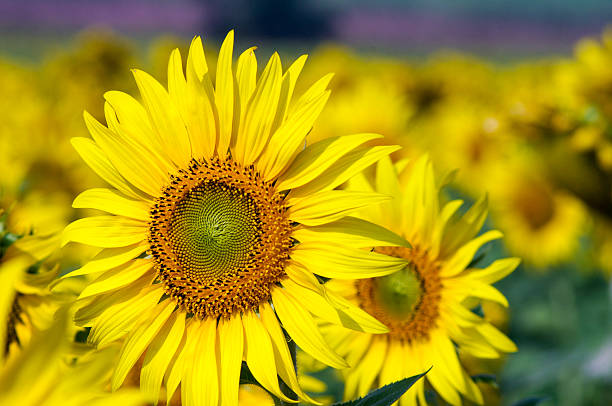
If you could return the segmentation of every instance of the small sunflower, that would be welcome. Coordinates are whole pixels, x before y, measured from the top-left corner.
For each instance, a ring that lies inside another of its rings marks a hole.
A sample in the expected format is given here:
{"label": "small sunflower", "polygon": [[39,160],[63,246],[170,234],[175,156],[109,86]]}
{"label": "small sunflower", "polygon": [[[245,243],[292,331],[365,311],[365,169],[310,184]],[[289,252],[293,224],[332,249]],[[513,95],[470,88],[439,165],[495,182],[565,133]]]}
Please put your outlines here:
{"label": "small sunflower", "polygon": [[492,172],[490,185],[492,205],[495,209],[492,213],[493,222],[505,233],[504,242],[510,252],[523,258],[525,262],[541,269],[571,259],[580,247],[579,242],[580,236],[585,233],[589,219],[586,208],[578,199],[567,192],[553,187],[548,181],[522,165],[507,165]]}
{"label": "small sunflower", "polygon": [[[261,385],[280,399],[289,400],[279,387],[278,376],[302,399],[311,401],[299,386],[283,329],[298,346],[332,367],[348,366],[324,341],[311,314],[326,317],[353,328],[377,333],[387,329],[365,312],[326,292],[314,276],[352,278],[373,277],[392,273],[403,267],[403,260],[360,249],[350,242],[357,239],[393,245],[404,243],[398,236],[368,223],[345,216],[356,210],[389,198],[376,193],[333,190],[365,168],[399,148],[392,146],[367,147],[361,145],[380,136],[369,134],[333,137],[305,147],[306,137],[327,100],[330,75],[320,79],[295,101],[292,91],[307,56],[299,57],[283,74],[278,54],[274,53],[258,78],[254,48],[247,49],[238,59],[236,70],[232,70],[233,32],[229,32],[220,49],[214,87],[199,36],[192,41],[184,75],[179,50],[172,51],[168,68],[168,91],[148,74],[138,70],[133,71],[143,102],[115,90],[105,94],[106,127],[85,113],[85,121],[93,139],[75,138],[73,144],[81,156],[113,189],[88,189],[75,199],[73,207],[100,209],[111,214],[73,221],[64,231],[64,242],[72,241],[103,248],[99,255],[71,275],[96,274],[97,278],[81,292],[76,321],[91,328],[88,340],[98,346],[126,337],[112,381],[113,390],[119,388],[132,367],[143,356],[140,385],[151,400],[157,402],[163,380],[169,401],[178,392],[184,405],[237,404],[240,370],[243,359]],[[321,288],[313,291],[302,285],[312,283]]]}
{"label": "small sunflower", "polygon": [[[380,210],[361,210],[359,215],[400,234],[411,243],[411,247],[375,247],[376,251],[407,260],[407,265],[399,271],[387,276],[356,280],[332,279],[326,283],[326,289],[342,296],[370,313],[389,327],[389,333],[376,335],[323,324],[324,332],[330,343],[353,367],[345,372],[345,398],[352,398],[394,381],[421,373],[433,365],[432,370],[399,400],[402,405],[425,404],[424,386],[426,381],[451,405],[461,405],[461,396],[482,405],[481,392],[461,365],[457,352],[485,358],[497,358],[502,353],[516,351],[514,343],[483,318],[471,311],[481,299],[493,300],[507,306],[507,300],[491,284],[513,271],[520,261],[514,258],[498,260],[483,269],[470,266],[475,254],[482,245],[501,236],[498,231],[489,231],[477,236],[487,215],[484,201],[477,202],[463,217],[456,214],[463,202],[456,200],[439,207],[439,188],[435,183],[432,165],[425,156],[409,164],[401,163],[394,167],[388,158],[378,162],[375,190],[394,196],[393,200],[380,206]],[[350,190],[374,190],[368,181],[362,177],[351,180]]]}
{"label": "small sunflower", "polygon": [[[17,404],[25,406],[80,406],[86,404],[92,406],[101,406],[111,404],[118,404],[124,406],[145,406],[143,395],[136,389],[123,389],[114,393],[108,392],[108,382],[117,348],[108,347],[98,352],[91,352],[67,364],[66,360],[70,354],[69,341],[65,338],[71,327],[66,309],[61,309],[56,315],[56,320],[49,328],[34,336],[31,342],[21,352],[0,365],[0,404],[6,405]],[[13,261],[0,269],[3,283],[9,276],[14,277],[21,272],[18,262]],[[3,284],[3,295],[6,290]]]}
{"label": "small sunflower", "polygon": [[61,304],[75,299],[76,295],[71,293],[68,284],[58,288],[58,292],[52,292],[49,285],[59,274],[56,251],[59,246],[59,235],[40,237],[36,235],[22,235],[11,233],[6,227],[10,224],[9,217],[0,208],[0,266],[7,264],[8,269],[20,263],[21,275],[13,281],[9,287],[13,291],[4,299],[9,300],[8,305],[7,319],[0,323],[6,330],[2,338],[2,355],[10,357],[28,344],[32,336],[50,327],[53,322],[53,316]]}

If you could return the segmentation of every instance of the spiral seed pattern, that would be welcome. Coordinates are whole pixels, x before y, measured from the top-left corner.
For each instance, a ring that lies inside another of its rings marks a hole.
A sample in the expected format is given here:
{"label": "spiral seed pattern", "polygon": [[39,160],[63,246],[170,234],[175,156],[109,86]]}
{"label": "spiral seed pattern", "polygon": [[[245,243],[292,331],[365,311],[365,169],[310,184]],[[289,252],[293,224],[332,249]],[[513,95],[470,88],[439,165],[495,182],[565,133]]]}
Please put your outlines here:
{"label": "spiral seed pattern", "polygon": [[271,287],[285,278],[284,265],[289,256],[291,244],[291,226],[282,197],[269,182],[264,182],[253,167],[243,168],[229,158],[225,160],[213,159],[208,162],[193,160],[189,168],[172,177],[170,184],[156,201],[151,213],[149,239],[150,253],[154,259],[160,280],[165,284],[166,292],[189,313],[202,317],[228,317],[236,312],[256,308],[264,301],[269,300]]}

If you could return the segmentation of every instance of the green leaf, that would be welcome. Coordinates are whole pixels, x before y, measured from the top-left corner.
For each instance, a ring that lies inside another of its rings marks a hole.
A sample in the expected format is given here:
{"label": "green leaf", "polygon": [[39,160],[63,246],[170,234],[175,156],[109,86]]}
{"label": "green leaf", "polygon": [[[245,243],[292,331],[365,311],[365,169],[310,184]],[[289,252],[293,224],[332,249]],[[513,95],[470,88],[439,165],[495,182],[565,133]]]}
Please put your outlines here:
{"label": "green leaf", "polygon": [[431,368],[422,374],[421,374],[407,378],[401,380],[384,386],[370,393],[362,398],[342,403],[337,403],[332,406],[389,406],[395,402],[412,386],[421,378],[427,374]]}
{"label": "green leaf", "polygon": [[526,398],[519,401],[513,404],[512,406],[534,406],[538,404],[543,401],[550,399],[550,397],[548,396],[532,396],[527,398]]}

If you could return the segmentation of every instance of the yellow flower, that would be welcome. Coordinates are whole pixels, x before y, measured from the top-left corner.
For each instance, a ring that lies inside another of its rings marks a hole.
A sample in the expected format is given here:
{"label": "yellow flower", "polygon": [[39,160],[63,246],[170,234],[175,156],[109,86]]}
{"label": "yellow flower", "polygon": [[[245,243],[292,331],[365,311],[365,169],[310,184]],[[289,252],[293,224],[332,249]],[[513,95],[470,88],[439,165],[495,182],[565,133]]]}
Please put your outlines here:
{"label": "yellow flower", "polygon": [[[50,327],[53,322],[53,316],[61,304],[72,300],[76,297],[76,293],[71,291],[68,285],[63,286],[56,292],[52,292],[48,285],[59,275],[59,270],[57,250],[59,246],[59,236],[40,237],[35,235],[21,236],[10,232],[6,228],[10,217],[0,209],[0,266],[16,267],[19,263],[21,275],[7,288],[12,289],[8,306],[7,319],[0,323],[7,331],[3,335],[3,345],[1,349],[3,355],[12,356],[17,353],[30,342],[32,336]],[[70,333],[75,334],[73,328]]]}
{"label": "yellow flower", "polygon": [[[398,143],[405,131],[406,126],[411,114],[411,108],[394,83],[387,83],[377,78],[365,77],[350,86],[346,86],[335,93],[329,104],[319,119],[318,124],[309,137],[313,140],[318,140],[330,137],[346,131],[352,132],[357,131],[364,131],[385,134],[385,138],[372,141],[372,145],[380,144]],[[403,149],[397,153],[405,153],[405,149]]]}
{"label": "yellow flower", "polygon": [[213,86],[200,38],[193,39],[187,60],[185,78],[178,49],[171,54],[168,70],[168,91],[148,74],[133,70],[144,103],[118,91],[106,92],[106,127],[85,113],[85,122],[94,139],[76,138],[72,143],[86,162],[114,188],[87,190],[77,197],[72,206],[99,209],[111,214],[73,221],[64,231],[64,240],[105,248],[96,258],[69,275],[99,274],[81,293],[77,321],[92,327],[88,340],[99,347],[127,336],[111,384],[116,390],[142,355],[141,387],[152,401],[157,401],[164,377],[169,400],[179,387],[183,404],[236,404],[241,363],[243,358],[256,379],[272,394],[287,400],[279,387],[277,375],[303,400],[310,400],[299,387],[282,327],[298,346],[332,367],[346,367],[346,363],[325,343],[311,314],[335,317],[338,323],[377,333],[386,329],[365,312],[319,290],[313,291],[302,285],[321,287],[314,274],[326,277],[359,278],[387,275],[403,267],[403,260],[359,249],[345,242],[353,235],[369,241],[386,238],[393,244],[403,243],[381,228],[359,229],[364,222],[345,221],[345,216],[361,207],[388,199],[376,193],[352,192],[333,189],[398,147],[361,147],[378,135],[362,134],[335,137],[304,147],[306,136],[329,96],[327,75],[294,101],[293,88],[306,58],[300,56],[283,74],[278,54],[273,55],[257,80],[257,66],[253,47],[241,54],[234,74],[232,68],[233,32],[229,33],[221,47]]}
{"label": "yellow flower", "polygon": [[[514,258],[497,260],[481,270],[470,265],[478,249],[486,243],[502,236],[498,231],[489,231],[477,236],[486,217],[486,203],[480,200],[463,217],[456,213],[463,202],[455,200],[440,207],[439,195],[430,161],[423,157],[412,163],[401,162],[395,168],[387,158],[378,163],[375,190],[394,196],[393,200],[380,206],[380,210],[362,210],[359,215],[391,229],[404,237],[411,243],[411,247],[376,247],[376,251],[407,259],[407,267],[391,275],[354,281],[333,279],[326,283],[327,290],[338,293],[382,321],[390,330],[387,334],[375,335],[324,324],[325,336],[353,367],[345,373],[345,398],[352,398],[399,379],[419,374],[434,365],[425,378],[445,401],[453,405],[461,404],[461,396],[482,405],[482,393],[462,367],[457,352],[484,358],[497,358],[503,353],[517,350],[513,342],[483,318],[471,311],[484,298],[508,306],[505,297],[491,285],[515,269],[520,260]],[[420,381],[399,400],[401,405],[427,404],[424,397],[424,379]],[[365,178],[353,178],[350,190],[373,190]]]}
{"label": "yellow flower", "polygon": [[489,176],[490,168],[497,165],[508,153],[509,138],[505,133],[505,124],[500,117],[488,111],[478,104],[468,102],[464,100],[455,100],[445,102],[439,106],[441,113],[434,118],[422,121],[414,126],[410,133],[410,144],[422,145],[421,149],[430,152],[435,161],[443,164],[442,170],[448,171],[460,168],[457,177],[457,182],[463,191],[478,196],[483,193],[481,185]]}
{"label": "yellow flower", "polygon": [[[104,405],[110,402],[123,406],[142,405],[142,395],[134,390],[123,390],[114,394],[108,393],[107,388],[114,357],[110,356],[113,348],[108,348],[99,353],[91,353],[67,363],[66,360],[71,358],[71,340],[74,335],[73,325],[69,321],[67,309],[59,307],[57,303],[51,303],[48,292],[44,292],[43,284],[51,276],[55,276],[54,271],[39,275],[26,272],[32,266],[31,257],[23,253],[8,252],[2,259],[0,266],[0,346],[3,350],[0,354],[0,405],[19,404],[25,406],[56,406]],[[21,351],[7,351],[15,339],[20,340]],[[25,340],[23,334],[24,328],[19,328],[18,323],[31,324]],[[38,314],[38,320],[32,316]]]}
{"label": "yellow flower", "polygon": [[490,172],[489,187],[491,191],[492,211],[493,222],[505,233],[505,244],[511,253],[524,259],[528,263],[543,269],[547,266],[569,260],[579,247],[579,238],[586,230],[588,218],[586,209],[579,200],[563,190],[556,189],[540,176],[537,175],[536,166],[523,167],[520,163],[507,162],[504,166]]}

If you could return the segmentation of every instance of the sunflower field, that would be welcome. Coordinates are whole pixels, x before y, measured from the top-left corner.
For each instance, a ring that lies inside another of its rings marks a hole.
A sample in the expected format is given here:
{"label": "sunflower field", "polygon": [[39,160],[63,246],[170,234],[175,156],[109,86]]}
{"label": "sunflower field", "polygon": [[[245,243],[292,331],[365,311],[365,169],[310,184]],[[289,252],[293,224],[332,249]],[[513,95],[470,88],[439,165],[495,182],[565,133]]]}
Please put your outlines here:
{"label": "sunflower field", "polygon": [[[405,405],[612,406],[612,27],[574,41],[566,54],[499,57],[467,50],[379,51],[335,41],[274,41],[283,25],[267,27],[266,35],[241,35],[241,24],[208,34],[205,28],[177,34],[162,29],[146,38],[95,28],[52,36],[4,34],[0,64],[0,405],[40,406],[123,405]],[[92,2],[81,11],[100,12],[99,2]],[[305,14],[296,31],[319,15]],[[168,18],[189,18],[187,14],[163,14]]]}

